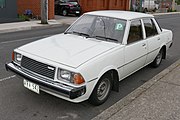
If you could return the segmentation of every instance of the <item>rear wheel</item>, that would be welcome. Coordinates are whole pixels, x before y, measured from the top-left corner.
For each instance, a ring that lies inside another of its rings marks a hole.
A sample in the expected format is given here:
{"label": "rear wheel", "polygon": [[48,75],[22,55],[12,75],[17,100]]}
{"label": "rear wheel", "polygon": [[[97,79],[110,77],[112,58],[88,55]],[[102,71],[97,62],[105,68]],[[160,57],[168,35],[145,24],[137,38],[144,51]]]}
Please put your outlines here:
{"label": "rear wheel", "polygon": [[147,8],[145,8],[144,11],[144,13],[148,12]]}
{"label": "rear wheel", "polygon": [[67,10],[65,8],[62,12],[63,17],[64,16],[67,16],[68,14]]}
{"label": "rear wheel", "polygon": [[78,17],[81,15],[76,13],[75,15]]}
{"label": "rear wheel", "polygon": [[163,49],[161,49],[158,54],[154,60],[151,64],[151,66],[156,68],[157,67],[161,64],[164,52]]}
{"label": "rear wheel", "polygon": [[111,78],[109,74],[107,74],[103,76],[99,81],[93,91],[89,99],[89,102],[94,105],[100,105],[104,103],[108,98],[111,90],[112,85],[111,82]]}

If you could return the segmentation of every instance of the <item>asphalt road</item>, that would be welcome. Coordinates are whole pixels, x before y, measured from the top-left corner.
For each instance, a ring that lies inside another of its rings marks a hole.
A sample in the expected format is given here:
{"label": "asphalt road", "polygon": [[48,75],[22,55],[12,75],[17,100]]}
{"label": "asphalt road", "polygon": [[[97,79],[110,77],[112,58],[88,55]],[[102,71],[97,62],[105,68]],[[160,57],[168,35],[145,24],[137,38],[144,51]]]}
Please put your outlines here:
{"label": "asphalt road", "polygon": [[167,54],[167,59],[163,61],[161,66],[155,69],[148,66],[137,72],[124,80],[120,82],[120,93],[112,92],[107,102],[100,106],[95,106],[97,107],[91,105],[86,101],[82,103],[77,104],[71,103],[43,92],[39,95],[30,91],[23,87],[22,78],[18,77],[12,73],[5,71],[4,64],[11,61],[11,53],[13,49],[24,44],[55,34],[63,32],[67,26],[61,26],[55,27],[48,29],[39,29],[27,31],[17,32],[5,34],[0,34],[0,120],[87,120],[93,118],[104,110],[112,105],[124,97],[147,81],[180,58],[180,39],[179,41],[180,35],[179,33],[180,29],[180,15],[166,15],[164,16],[158,16],[156,17],[160,24],[164,28],[171,29],[174,34],[174,43],[172,47]]}

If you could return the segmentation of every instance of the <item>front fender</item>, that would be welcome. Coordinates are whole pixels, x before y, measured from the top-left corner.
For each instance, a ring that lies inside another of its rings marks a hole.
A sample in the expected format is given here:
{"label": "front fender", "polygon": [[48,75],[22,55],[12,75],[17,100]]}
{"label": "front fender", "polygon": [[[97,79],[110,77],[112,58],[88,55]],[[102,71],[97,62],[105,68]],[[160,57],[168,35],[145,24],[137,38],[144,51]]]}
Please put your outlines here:
{"label": "front fender", "polygon": [[103,69],[102,70],[99,74],[98,77],[99,79],[106,73],[111,70],[115,70],[118,71],[118,70],[115,66],[111,65],[112,66],[108,66]]}

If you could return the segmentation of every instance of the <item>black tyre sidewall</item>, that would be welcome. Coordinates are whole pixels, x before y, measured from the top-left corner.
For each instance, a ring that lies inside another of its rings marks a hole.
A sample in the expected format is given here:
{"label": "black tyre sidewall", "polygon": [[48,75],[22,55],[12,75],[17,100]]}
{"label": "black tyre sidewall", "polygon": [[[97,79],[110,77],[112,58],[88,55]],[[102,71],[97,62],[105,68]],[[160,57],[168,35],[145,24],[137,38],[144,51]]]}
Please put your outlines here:
{"label": "black tyre sidewall", "polygon": [[[62,12],[62,14],[63,16],[67,16],[68,14],[68,12],[65,8]],[[64,11],[66,11],[66,14],[64,15]]]}
{"label": "black tyre sidewall", "polygon": [[[151,62],[151,66],[155,68],[160,66],[161,62],[162,62],[162,57],[160,63],[158,65],[157,62],[157,55],[156,57],[152,63]],[[161,49],[158,54],[161,52],[162,56],[163,56],[164,53],[162,52],[164,52],[163,49]]]}
{"label": "black tyre sidewall", "polygon": [[[98,106],[96,105],[100,105],[104,103],[108,98],[110,94],[112,86],[112,81],[110,75],[106,74],[108,75],[105,75],[99,80],[94,89],[89,99],[89,102],[92,104]],[[100,84],[104,79],[108,79],[110,83],[110,88],[108,93],[104,99],[103,100],[99,100],[97,94],[97,90]]]}
{"label": "black tyre sidewall", "polygon": [[78,17],[81,15],[79,14],[74,14]]}

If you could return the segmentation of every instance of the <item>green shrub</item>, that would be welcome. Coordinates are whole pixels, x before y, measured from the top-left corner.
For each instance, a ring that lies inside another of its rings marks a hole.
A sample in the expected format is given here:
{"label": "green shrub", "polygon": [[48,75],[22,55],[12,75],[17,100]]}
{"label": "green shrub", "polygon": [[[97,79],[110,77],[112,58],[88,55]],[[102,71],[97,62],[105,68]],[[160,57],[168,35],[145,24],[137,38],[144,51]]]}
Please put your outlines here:
{"label": "green shrub", "polygon": [[176,0],[176,2],[179,6],[180,4],[180,0]]}
{"label": "green shrub", "polygon": [[30,18],[28,16],[24,15],[20,15],[18,16],[20,20],[26,21],[30,21]]}
{"label": "green shrub", "polygon": [[177,10],[168,9],[167,12],[177,12]]}

